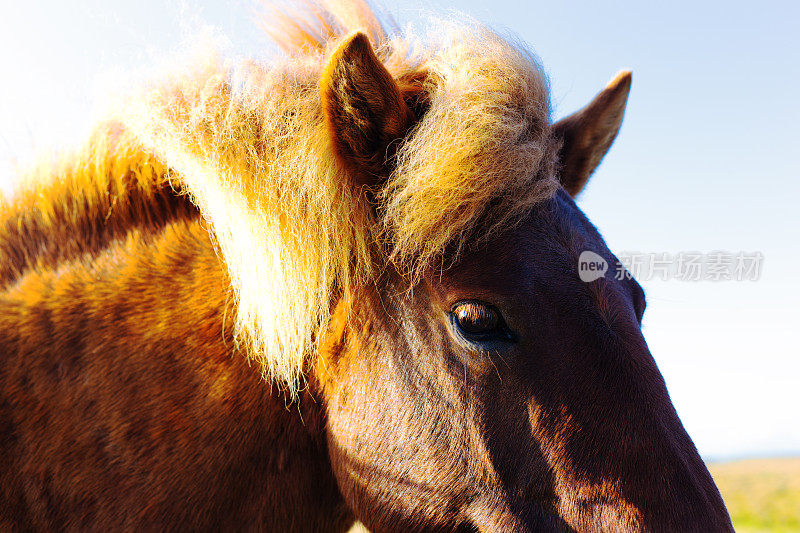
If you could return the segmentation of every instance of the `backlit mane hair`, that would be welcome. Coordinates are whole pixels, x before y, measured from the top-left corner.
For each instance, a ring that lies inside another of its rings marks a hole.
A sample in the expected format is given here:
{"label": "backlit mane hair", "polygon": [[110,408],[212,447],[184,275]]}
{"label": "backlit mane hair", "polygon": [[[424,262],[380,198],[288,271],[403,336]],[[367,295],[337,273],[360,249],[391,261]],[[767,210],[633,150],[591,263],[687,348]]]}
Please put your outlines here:
{"label": "backlit mane hair", "polygon": [[[358,0],[323,6],[310,3],[304,11],[288,15],[274,10],[264,18],[268,32],[287,54],[266,64],[228,62],[216,56],[147,86],[113,116],[150,156],[154,156],[168,168],[171,181],[189,194],[209,226],[228,271],[238,303],[236,335],[245,352],[262,365],[265,377],[294,391],[302,384],[304,363],[316,352],[316,342],[328,322],[333,299],[358,285],[372,282],[389,267],[407,279],[410,288],[425,270],[437,267],[446,249],[450,255],[496,231],[513,225],[531,206],[555,193],[554,171],[556,147],[550,136],[550,109],[547,83],[535,58],[526,51],[478,24],[438,20],[430,37],[418,37],[392,29],[366,4]],[[343,37],[357,29],[371,37],[377,54],[403,90],[411,90],[425,110],[406,138],[397,142],[391,173],[380,190],[369,194],[352,186],[346,170],[335,159],[321,109],[319,82],[327,58]]]}

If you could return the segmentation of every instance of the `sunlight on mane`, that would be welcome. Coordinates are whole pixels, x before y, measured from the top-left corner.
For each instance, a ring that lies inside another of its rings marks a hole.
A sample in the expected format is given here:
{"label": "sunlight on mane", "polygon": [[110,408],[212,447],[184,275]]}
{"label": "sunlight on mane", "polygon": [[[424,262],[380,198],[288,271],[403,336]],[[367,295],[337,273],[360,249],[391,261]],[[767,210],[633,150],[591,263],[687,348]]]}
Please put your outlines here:
{"label": "sunlight on mane", "polygon": [[[269,7],[262,20],[266,30],[287,54],[265,66],[249,62],[233,64],[215,56],[148,86],[117,111],[116,119],[150,152],[169,167],[172,179],[188,192],[208,222],[229,273],[238,302],[237,337],[245,352],[263,367],[265,377],[296,392],[303,384],[303,365],[316,351],[316,342],[329,319],[331,303],[339,295],[368,282],[389,268],[407,277],[411,285],[447,251],[456,251],[515,223],[533,204],[551,196],[558,186],[553,178],[557,145],[551,140],[548,89],[539,65],[532,55],[478,24],[440,20],[429,38],[400,33],[391,19],[376,14],[366,3],[357,0],[326,6],[310,3],[297,13],[287,14]],[[370,35],[378,55],[396,80],[416,80],[426,97],[427,110],[408,136],[399,143],[393,172],[371,203],[364,192],[349,185],[351,181],[333,155],[320,104],[319,79],[329,53],[344,36],[357,28]]]}

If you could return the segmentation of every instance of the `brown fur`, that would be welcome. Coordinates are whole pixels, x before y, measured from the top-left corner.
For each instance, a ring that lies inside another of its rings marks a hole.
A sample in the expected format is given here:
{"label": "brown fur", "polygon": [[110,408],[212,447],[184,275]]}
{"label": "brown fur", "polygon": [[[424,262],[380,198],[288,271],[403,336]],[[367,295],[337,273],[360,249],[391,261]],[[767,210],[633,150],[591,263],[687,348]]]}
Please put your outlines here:
{"label": "brown fur", "polygon": [[166,167],[147,153],[124,132],[119,124],[111,123],[99,126],[80,153],[67,155],[54,162],[45,162],[29,174],[10,202],[0,198],[0,285],[6,286],[28,271],[53,267],[60,263],[101,251],[113,240],[123,238],[133,227],[146,233],[157,232],[170,221],[196,215],[196,209],[181,192],[179,181],[170,181]]}
{"label": "brown fur", "polygon": [[[290,24],[291,58],[268,67],[228,67],[213,61],[154,85],[118,111],[115,122],[101,125],[82,151],[34,174],[0,214],[0,530],[187,530],[346,531],[357,517],[373,531],[730,531],[730,520],[711,478],[679,420],[639,328],[644,298],[633,280],[602,279],[587,287],[577,279],[575,256],[584,248],[615,258],[564,190],[557,190],[556,167],[573,194],[606,152],[618,129],[625,103],[619,82],[566,123],[586,144],[552,129],[542,72],[530,55],[483,28],[455,26],[445,41],[414,57],[407,38],[391,38],[361,2],[337,10],[313,9],[318,22]],[[500,312],[509,336],[471,339],[453,321],[452,308],[464,299]],[[367,32],[342,36],[356,22]]]}
{"label": "brown fur", "polygon": [[302,401],[302,421],[299,408],[286,409],[287,399],[274,395],[235,349],[229,319],[231,299],[228,280],[204,228],[196,216],[168,223],[159,232],[130,229],[127,235],[91,257],[61,262],[57,270],[26,273],[0,298],[0,344],[3,399],[0,411],[0,482],[4,512],[0,513],[0,528],[47,530],[171,529],[214,530],[296,530],[295,508],[306,509],[302,529],[343,531],[353,519],[342,503],[325,456],[325,443],[313,436],[322,419],[318,408],[309,398]]}

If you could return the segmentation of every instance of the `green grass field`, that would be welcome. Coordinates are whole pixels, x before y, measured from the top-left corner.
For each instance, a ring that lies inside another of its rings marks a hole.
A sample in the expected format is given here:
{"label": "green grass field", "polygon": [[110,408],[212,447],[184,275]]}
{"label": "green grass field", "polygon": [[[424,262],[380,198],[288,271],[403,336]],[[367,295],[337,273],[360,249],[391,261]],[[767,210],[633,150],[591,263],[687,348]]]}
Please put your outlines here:
{"label": "green grass field", "polygon": [[782,458],[778,459],[757,459],[709,464],[710,470],[718,486],[732,517],[735,529],[738,533],[773,532],[779,533],[800,532],[800,458]]}
{"label": "green grass field", "polygon": [[[709,464],[710,470],[720,490],[732,517],[735,529],[739,533],[800,533],[800,458],[782,458],[778,459],[757,459]],[[366,529],[359,525],[353,528],[350,533],[366,533]]]}

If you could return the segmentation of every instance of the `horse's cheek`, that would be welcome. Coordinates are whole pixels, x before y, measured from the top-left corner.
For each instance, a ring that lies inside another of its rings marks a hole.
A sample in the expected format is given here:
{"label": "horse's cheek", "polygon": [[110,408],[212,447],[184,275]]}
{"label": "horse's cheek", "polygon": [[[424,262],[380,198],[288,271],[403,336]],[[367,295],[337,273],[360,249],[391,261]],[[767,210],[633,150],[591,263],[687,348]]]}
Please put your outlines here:
{"label": "horse's cheek", "polygon": [[380,399],[386,397],[385,382],[375,377],[386,375],[373,368],[380,364],[379,347],[369,337],[370,324],[363,325],[357,331],[346,325],[347,317],[340,307],[335,310],[328,330],[320,343],[319,353],[314,366],[314,376],[326,414],[325,432],[331,465],[340,489],[349,507],[362,519],[374,512],[377,504],[380,481],[390,469],[391,454],[385,449],[386,437],[385,432],[392,427],[383,418],[392,408]]}

